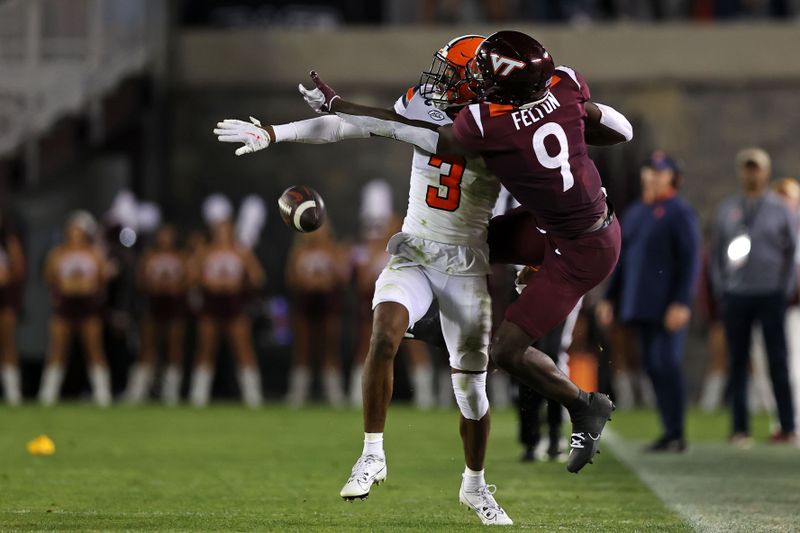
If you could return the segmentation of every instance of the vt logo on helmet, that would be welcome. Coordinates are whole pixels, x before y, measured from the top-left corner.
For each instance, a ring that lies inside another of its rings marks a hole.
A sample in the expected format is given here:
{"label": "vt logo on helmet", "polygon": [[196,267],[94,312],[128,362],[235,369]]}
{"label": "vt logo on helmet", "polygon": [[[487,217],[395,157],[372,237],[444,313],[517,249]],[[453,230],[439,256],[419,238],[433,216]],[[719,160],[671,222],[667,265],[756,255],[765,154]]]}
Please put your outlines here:
{"label": "vt logo on helmet", "polygon": [[540,43],[528,35],[517,31],[499,31],[486,38],[475,53],[475,59],[470,62],[467,69],[467,76],[471,82],[470,87],[480,98],[488,102],[512,105],[518,107],[540,100],[547,95],[551,77],[555,69],[552,57]]}
{"label": "vt logo on helmet", "polygon": [[501,76],[506,76],[511,73],[515,69],[520,68],[524,68],[525,64],[523,61],[515,60],[495,53],[490,54],[495,74],[499,74]]}
{"label": "vt logo on helmet", "polygon": [[474,82],[469,79],[466,71],[468,62],[474,59],[476,50],[484,40],[484,36],[474,35],[466,35],[455,38],[434,54],[430,69],[422,73],[420,80],[419,94],[436,107],[442,109],[453,106],[465,105],[472,102],[476,99],[476,94],[469,85]]}

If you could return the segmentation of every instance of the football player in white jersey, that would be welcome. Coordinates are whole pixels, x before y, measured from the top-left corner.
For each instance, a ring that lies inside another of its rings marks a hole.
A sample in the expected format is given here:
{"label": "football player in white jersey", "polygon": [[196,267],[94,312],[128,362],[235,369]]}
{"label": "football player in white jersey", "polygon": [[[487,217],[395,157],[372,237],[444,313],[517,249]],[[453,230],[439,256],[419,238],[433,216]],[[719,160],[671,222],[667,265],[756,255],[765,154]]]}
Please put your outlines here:
{"label": "football player in white jersey", "polygon": [[[365,439],[362,453],[340,493],[344,499],[367,498],[372,485],[386,480],[387,466],[383,446],[383,431],[393,386],[393,361],[406,330],[423,316],[435,298],[438,302],[443,333],[449,355],[454,392],[461,414],[460,428],[466,463],[459,494],[460,502],[475,511],[485,525],[510,525],[512,521],[492,496],[496,487],[485,482],[483,469],[490,425],[489,404],[486,394],[486,377],[491,319],[491,306],[486,279],[490,271],[487,239],[488,223],[499,192],[499,184],[478,159],[445,158],[414,148],[408,208],[401,232],[391,238],[386,248],[393,256],[375,284],[373,333],[364,370],[363,395]],[[431,69],[423,74],[419,85],[408,90],[395,104],[394,111],[410,119],[442,125],[451,124],[457,112],[476,98],[467,85],[465,67],[485,37],[470,35],[455,38],[435,54]],[[313,119],[262,128],[258,121],[224,120],[214,131],[222,142],[243,143],[236,155],[259,151],[274,142],[328,143],[344,139],[370,137],[370,131],[347,123],[333,114]],[[315,92],[298,87],[306,99],[315,98]]]}

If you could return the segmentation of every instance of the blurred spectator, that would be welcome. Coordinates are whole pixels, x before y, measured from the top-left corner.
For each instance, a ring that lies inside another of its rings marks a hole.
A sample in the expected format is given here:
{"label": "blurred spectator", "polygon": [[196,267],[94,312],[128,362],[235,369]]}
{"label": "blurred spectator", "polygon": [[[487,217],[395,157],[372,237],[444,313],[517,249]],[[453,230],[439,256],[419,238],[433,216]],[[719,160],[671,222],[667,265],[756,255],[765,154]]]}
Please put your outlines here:
{"label": "blurred spectator", "polygon": [[157,363],[159,342],[164,339],[167,349],[167,362],[161,385],[161,398],[168,406],[178,403],[183,367],[183,348],[186,322],[188,277],[185,256],[178,247],[176,229],[170,225],[164,225],[158,229],[154,237],[154,245],[143,253],[137,268],[137,286],[145,301],[145,309],[140,321],[140,331],[139,356],[129,375],[125,398],[128,403],[139,403],[147,399],[153,381],[155,368]]}
{"label": "blurred spectator", "polygon": [[21,381],[16,348],[16,336],[17,318],[20,311],[22,291],[26,268],[26,262],[23,250],[19,239],[4,213],[0,211],[0,377],[6,402],[10,405],[18,405],[22,401],[21,388]]}
{"label": "blurred spectator", "polygon": [[[599,324],[605,332],[610,354],[609,356],[612,367],[611,383],[614,395],[614,402],[618,409],[625,410],[632,409],[638,404],[650,407],[655,407],[654,393],[652,384],[641,368],[641,359],[634,334],[629,324],[619,320],[614,320],[614,304],[605,299],[596,305],[595,314]],[[637,213],[655,202],[655,194],[653,173],[639,170],[639,180],[641,187],[640,199],[629,206],[620,217],[624,228],[629,213]],[[612,277],[611,284],[617,282],[618,278]],[[612,285],[610,290],[614,291],[618,289]]]}
{"label": "blurred spectator", "polygon": [[647,448],[651,451],[684,451],[686,447],[684,429],[686,394],[682,365],[684,346],[692,301],[700,265],[700,239],[696,216],[686,202],[676,195],[683,175],[673,159],[661,151],[655,151],[642,171],[652,182],[653,202],[637,204],[627,213],[623,225],[623,247],[620,260],[607,294],[608,299],[617,305],[620,320],[630,323],[639,338],[644,366],[653,383],[663,431],[662,436]]}
{"label": "blurred spectator", "polygon": [[66,359],[73,335],[78,334],[88,363],[88,372],[95,402],[101,406],[108,406],[112,401],[110,376],[103,346],[101,315],[107,282],[112,275],[112,269],[100,247],[95,242],[98,226],[93,216],[84,211],[76,211],[69,216],[66,227],[64,243],[51,250],[47,257],[45,267],[45,281],[52,293],[53,313],[50,323],[50,339],[46,363],[40,385],[39,398],[42,404],[51,405],[57,402],[64,376]]}
{"label": "blurred spectator", "polygon": [[698,295],[696,308],[703,319],[706,329],[707,348],[710,359],[709,365],[704,378],[699,399],[699,406],[703,411],[710,412],[718,410],[723,405],[727,382],[727,351],[724,326],[721,319],[718,298],[714,295],[710,267],[710,246],[704,246],[703,260],[699,282]]}
{"label": "blurred spectator", "polygon": [[291,292],[294,339],[293,361],[290,373],[287,401],[291,406],[300,407],[306,402],[310,393],[312,353],[321,353],[321,376],[323,393],[327,402],[336,407],[342,407],[345,402],[340,356],[340,346],[344,289],[348,275],[344,249],[334,240],[329,224],[325,224],[313,233],[298,234],[287,261],[286,272],[286,283]]}
{"label": "blurred spectator", "polygon": [[251,321],[246,312],[249,297],[264,285],[265,279],[264,271],[253,253],[235,240],[229,207],[221,219],[210,218],[212,238],[208,245],[200,248],[197,255],[189,261],[189,282],[199,287],[202,295],[202,306],[197,328],[197,342],[189,401],[200,408],[208,404],[210,396],[220,335],[226,335],[238,368],[238,379],[243,401],[249,407],[257,407],[261,405],[263,397],[260,372],[253,344]]}
{"label": "blurred spectator", "polygon": [[[792,374],[792,384],[794,396],[794,403],[796,427],[800,424],[800,243],[798,243],[795,256],[796,277],[797,281],[793,295],[790,299],[790,306],[787,312],[786,325],[789,356],[789,368]],[[787,177],[779,180],[775,186],[775,190],[793,214],[796,222],[800,231],[800,181],[794,178]]]}
{"label": "blurred spectator", "polygon": [[712,246],[712,270],[715,292],[721,296],[722,312],[730,358],[730,379],[733,402],[732,443],[739,445],[750,444],[747,396],[747,373],[752,343],[752,327],[756,321],[761,324],[769,362],[769,369],[781,427],[771,438],[774,443],[794,440],[794,416],[787,364],[785,324],[786,300],[795,287],[796,275],[794,259],[797,234],[797,227],[788,209],[775,194],[766,189],[772,164],[766,152],[757,148],[741,150],[736,159],[737,168],[742,184],[742,194],[726,199],[718,209]]}

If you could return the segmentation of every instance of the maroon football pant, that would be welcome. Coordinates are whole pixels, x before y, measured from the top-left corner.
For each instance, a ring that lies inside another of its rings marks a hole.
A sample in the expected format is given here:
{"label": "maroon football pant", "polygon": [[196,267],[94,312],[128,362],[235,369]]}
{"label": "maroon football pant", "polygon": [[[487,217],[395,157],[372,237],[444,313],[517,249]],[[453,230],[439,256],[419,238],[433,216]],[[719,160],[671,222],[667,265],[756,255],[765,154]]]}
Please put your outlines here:
{"label": "maroon football pant", "polygon": [[526,265],[539,265],[539,269],[532,277],[520,296],[506,309],[505,318],[519,327],[534,339],[538,339],[564,321],[583,296],[603,281],[613,272],[619,256],[621,241],[620,227],[616,217],[606,228],[571,239],[558,237],[540,232],[531,213],[520,207],[493,218],[490,222],[488,238],[491,262]]}

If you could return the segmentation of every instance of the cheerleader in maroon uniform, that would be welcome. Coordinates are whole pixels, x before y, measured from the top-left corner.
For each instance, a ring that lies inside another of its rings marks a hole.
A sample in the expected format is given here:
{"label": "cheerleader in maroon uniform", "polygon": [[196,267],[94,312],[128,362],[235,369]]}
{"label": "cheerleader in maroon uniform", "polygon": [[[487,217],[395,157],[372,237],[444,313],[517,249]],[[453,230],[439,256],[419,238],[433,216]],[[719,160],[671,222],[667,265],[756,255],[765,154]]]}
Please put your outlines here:
{"label": "cheerleader in maroon uniform", "polygon": [[333,238],[328,224],[312,233],[298,235],[287,262],[286,273],[286,282],[292,296],[292,315],[294,347],[287,402],[294,407],[299,407],[307,401],[310,389],[312,353],[322,353],[320,361],[323,393],[327,402],[336,407],[344,405],[344,392],[341,372],[340,349],[343,292],[348,274],[348,262],[343,249]]}
{"label": "cheerleader in maroon uniform", "polygon": [[227,335],[238,367],[239,382],[244,402],[251,407],[258,407],[262,402],[261,380],[252,338],[252,326],[246,311],[249,295],[264,285],[265,274],[254,254],[246,247],[238,243],[234,235],[233,225],[228,218],[213,224],[211,241],[197,252],[190,262],[190,282],[198,287],[202,294],[202,306],[198,323],[197,349],[192,377],[190,400],[194,406],[205,406],[209,400],[215,360],[220,334]]}
{"label": "cheerleader in maroon uniform", "polygon": [[131,371],[125,396],[128,402],[137,403],[145,400],[152,384],[158,349],[159,341],[164,340],[167,348],[167,364],[162,381],[161,397],[166,404],[173,405],[178,402],[182,375],[183,349],[186,322],[188,277],[185,254],[177,247],[177,234],[174,226],[164,225],[156,232],[154,246],[145,252],[139,262],[137,273],[137,286],[146,299],[146,308],[140,324],[141,329],[139,359]]}
{"label": "cheerleader in maroon uniform", "polygon": [[51,290],[53,301],[53,313],[50,323],[50,339],[46,364],[40,386],[39,397],[41,404],[50,405],[57,403],[64,375],[65,363],[71,340],[75,334],[79,337],[86,358],[94,401],[101,406],[108,406],[111,401],[110,375],[103,347],[101,314],[106,284],[110,275],[110,269],[103,251],[94,241],[98,226],[93,217],[85,211],[76,211],[68,219],[64,243],[53,249],[47,257],[45,268],[45,281]]}
{"label": "cheerleader in maroon uniform", "polygon": [[18,315],[21,305],[21,290],[25,275],[25,257],[19,240],[10,227],[0,212],[0,376],[6,402],[11,405],[18,405],[22,401],[21,390],[21,382],[16,349],[15,334]]}

